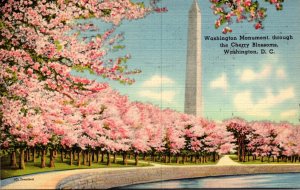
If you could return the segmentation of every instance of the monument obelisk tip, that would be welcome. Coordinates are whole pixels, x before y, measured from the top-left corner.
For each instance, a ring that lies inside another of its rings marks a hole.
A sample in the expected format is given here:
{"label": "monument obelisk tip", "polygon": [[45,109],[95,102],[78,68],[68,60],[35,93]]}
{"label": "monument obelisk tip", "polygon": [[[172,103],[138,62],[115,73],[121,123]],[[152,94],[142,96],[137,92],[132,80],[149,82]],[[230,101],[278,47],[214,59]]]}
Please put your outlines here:
{"label": "monument obelisk tip", "polygon": [[194,0],[192,6],[191,5],[190,11],[196,11],[200,12],[200,8],[198,2],[198,0]]}

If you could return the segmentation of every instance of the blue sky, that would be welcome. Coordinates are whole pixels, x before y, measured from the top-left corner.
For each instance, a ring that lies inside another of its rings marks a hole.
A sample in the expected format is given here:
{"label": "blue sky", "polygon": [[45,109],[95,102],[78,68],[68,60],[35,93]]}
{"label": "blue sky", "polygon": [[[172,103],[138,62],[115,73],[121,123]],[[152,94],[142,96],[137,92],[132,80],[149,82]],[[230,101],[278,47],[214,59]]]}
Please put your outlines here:
{"label": "blue sky", "polygon": [[[268,35],[292,35],[294,39],[288,40],[268,41],[277,43],[279,47],[274,49],[276,53],[263,55],[224,55],[223,49],[219,47],[220,41],[206,41],[202,38],[202,76],[203,82],[202,86],[204,106],[204,117],[216,120],[221,120],[235,116],[239,116],[249,120],[268,120],[281,121],[285,120],[295,123],[299,123],[300,111],[300,83],[299,79],[300,69],[300,26],[299,21],[300,1],[285,1],[283,11],[276,11],[274,7],[265,2],[261,3],[268,9],[268,16],[264,23],[265,29],[256,31],[253,27],[253,23],[246,22],[232,25],[233,33],[226,36],[236,36],[245,35],[249,36]],[[125,32],[125,38],[122,43],[127,47],[119,53],[123,55],[130,53],[132,57],[129,61],[129,68],[136,68],[141,69],[143,73],[133,76],[137,82],[131,86],[118,84],[112,80],[108,83],[123,94],[127,94],[132,101],[150,102],[163,108],[167,107],[183,112],[184,104],[185,70],[186,57],[188,12],[193,0],[163,0],[162,4],[168,8],[169,12],[161,14],[152,14],[141,20],[131,21],[125,21],[118,27],[117,32]],[[216,18],[211,12],[209,0],[199,0],[202,17],[202,36],[218,36],[223,36],[221,29],[215,30],[214,23]],[[102,29],[108,25],[97,21],[96,22]],[[103,80],[85,73],[89,77],[101,81]],[[251,43],[251,41],[238,41],[238,43]]]}

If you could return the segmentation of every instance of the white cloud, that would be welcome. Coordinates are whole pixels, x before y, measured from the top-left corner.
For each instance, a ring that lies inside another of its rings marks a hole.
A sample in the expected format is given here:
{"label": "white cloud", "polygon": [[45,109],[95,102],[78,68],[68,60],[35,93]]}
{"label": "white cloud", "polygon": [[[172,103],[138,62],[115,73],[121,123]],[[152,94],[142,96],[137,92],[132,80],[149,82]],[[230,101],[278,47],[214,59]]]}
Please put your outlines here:
{"label": "white cloud", "polygon": [[176,94],[174,91],[168,90],[163,91],[159,92],[152,91],[148,90],[143,90],[138,93],[139,95],[139,96],[150,99],[155,100],[160,100],[164,102],[171,102],[173,101]]}
{"label": "white cloud", "polygon": [[222,89],[226,91],[227,90],[229,85],[228,84],[227,75],[224,73],[222,73],[221,76],[220,76],[213,81],[211,81],[210,86],[213,89],[218,89],[218,88]]}
{"label": "white cloud", "polygon": [[296,109],[290,109],[292,110],[287,110],[280,113],[280,117],[283,119],[291,119],[297,117],[299,113]]}
{"label": "white cloud", "polygon": [[152,88],[164,86],[173,85],[175,82],[170,78],[163,76],[157,75],[152,76],[149,80],[148,80],[143,83],[142,86],[146,88],[149,87],[147,88]]}
{"label": "white cloud", "polygon": [[272,114],[272,110],[271,109],[282,103],[286,101],[294,98],[295,96],[294,88],[293,87],[289,87],[284,89],[279,90],[278,94],[274,95],[270,90],[267,90],[265,97],[262,98],[255,102],[254,103],[252,92],[250,91],[249,90],[237,93],[234,97],[234,106],[236,107],[237,111],[244,113],[248,115],[264,117],[268,117]]}
{"label": "white cloud", "polygon": [[251,82],[256,80],[260,80],[268,78],[271,74],[272,70],[272,66],[268,64],[267,64],[265,65],[264,65],[261,71],[257,72],[253,70],[248,68],[243,70],[239,75],[240,75],[240,80],[243,82]]}
{"label": "white cloud", "polygon": [[285,69],[281,68],[279,68],[276,70],[276,74],[277,78],[281,79],[285,79],[286,78],[286,74]]}
{"label": "white cloud", "polygon": [[150,79],[143,82],[141,86],[141,90],[138,93],[139,96],[145,98],[152,100],[160,101],[160,100],[164,102],[170,102],[174,101],[175,95],[176,97],[176,93],[174,90],[170,89],[165,90],[164,87],[170,87],[174,85],[175,83],[175,81],[169,77],[157,75],[155,75],[150,78]]}
{"label": "white cloud", "polygon": [[241,82],[247,83],[259,80],[264,80],[269,78],[275,76],[279,79],[285,79],[286,77],[286,73],[284,68],[276,66],[279,64],[280,58],[278,55],[268,55],[267,57],[259,61],[258,63],[259,67],[260,65],[262,66],[261,69],[255,70],[257,69],[249,68],[245,68],[244,70],[240,71],[237,72]]}

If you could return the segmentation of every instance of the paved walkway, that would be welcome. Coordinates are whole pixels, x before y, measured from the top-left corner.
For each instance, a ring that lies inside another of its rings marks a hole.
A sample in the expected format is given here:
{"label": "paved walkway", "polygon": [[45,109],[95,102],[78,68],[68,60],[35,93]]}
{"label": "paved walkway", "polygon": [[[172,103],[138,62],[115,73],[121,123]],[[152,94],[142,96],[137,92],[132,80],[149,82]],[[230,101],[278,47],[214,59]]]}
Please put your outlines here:
{"label": "paved walkway", "polygon": [[[116,170],[133,170],[138,168],[136,167],[123,167],[119,168],[106,168],[84,169],[67,170],[63,171],[54,171],[42,173],[27,175],[18,177],[14,177],[2,180],[1,179],[0,185],[1,183],[1,189],[33,189],[33,187],[36,189],[55,189],[59,181],[63,179],[72,175],[80,174],[97,172],[101,171],[102,172]],[[164,165],[163,165],[155,163],[151,163],[152,166],[142,167],[138,167],[141,168],[166,167],[168,166]],[[141,163],[147,163],[149,162],[142,161],[138,161]]]}
{"label": "paved walkway", "polygon": [[218,162],[216,165],[220,166],[224,165],[222,166],[235,165],[241,165],[241,164],[234,161],[228,156],[230,155],[224,155]]}

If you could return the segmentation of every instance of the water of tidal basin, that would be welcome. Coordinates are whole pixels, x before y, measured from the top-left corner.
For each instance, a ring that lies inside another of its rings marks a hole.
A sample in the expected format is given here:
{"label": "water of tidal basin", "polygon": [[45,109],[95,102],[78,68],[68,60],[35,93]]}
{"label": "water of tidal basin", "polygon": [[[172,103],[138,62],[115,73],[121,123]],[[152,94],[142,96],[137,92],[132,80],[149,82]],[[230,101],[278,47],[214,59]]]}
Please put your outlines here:
{"label": "water of tidal basin", "polygon": [[249,175],[232,176],[212,177],[189,179],[174,180],[157,182],[149,183],[134,185],[123,187],[125,189],[129,188],[130,189],[137,189],[170,188],[178,188],[182,189],[189,188],[300,188],[300,173],[288,173],[286,174],[271,174]]}

